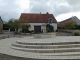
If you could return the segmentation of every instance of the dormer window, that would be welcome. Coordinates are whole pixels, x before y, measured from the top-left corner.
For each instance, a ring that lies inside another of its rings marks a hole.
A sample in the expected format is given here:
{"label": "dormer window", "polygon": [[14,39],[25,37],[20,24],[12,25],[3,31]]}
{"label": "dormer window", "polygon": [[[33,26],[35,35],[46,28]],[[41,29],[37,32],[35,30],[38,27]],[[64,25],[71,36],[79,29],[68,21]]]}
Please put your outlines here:
{"label": "dormer window", "polygon": [[51,18],[49,18],[48,21],[49,24],[51,24],[53,19]]}

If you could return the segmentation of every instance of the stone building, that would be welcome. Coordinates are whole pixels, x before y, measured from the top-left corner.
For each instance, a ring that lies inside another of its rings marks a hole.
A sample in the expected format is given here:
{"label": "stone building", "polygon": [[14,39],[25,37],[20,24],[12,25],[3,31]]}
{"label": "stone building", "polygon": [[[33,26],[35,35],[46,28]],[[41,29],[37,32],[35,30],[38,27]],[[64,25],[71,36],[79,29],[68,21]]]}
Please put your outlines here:
{"label": "stone building", "polygon": [[3,33],[3,22],[0,16],[0,33]]}

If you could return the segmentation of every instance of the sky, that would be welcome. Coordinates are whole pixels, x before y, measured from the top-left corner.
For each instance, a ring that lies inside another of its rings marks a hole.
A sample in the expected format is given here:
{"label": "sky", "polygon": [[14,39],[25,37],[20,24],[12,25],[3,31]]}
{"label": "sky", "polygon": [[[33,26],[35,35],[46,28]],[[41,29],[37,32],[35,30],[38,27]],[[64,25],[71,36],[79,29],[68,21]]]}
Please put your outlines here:
{"label": "sky", "polygon": [[0,0],[0,15],[2,19],[2,20],[7,22],[8,21],[12,18],[19,19],[22,12],[23,13],[40,13],[41,11],[42,14],[46,14],[47,11],[49,14],[53,14],[57,21],[59,22],[64,20],[73,16],[77,16],[80,20],[80,0]]}

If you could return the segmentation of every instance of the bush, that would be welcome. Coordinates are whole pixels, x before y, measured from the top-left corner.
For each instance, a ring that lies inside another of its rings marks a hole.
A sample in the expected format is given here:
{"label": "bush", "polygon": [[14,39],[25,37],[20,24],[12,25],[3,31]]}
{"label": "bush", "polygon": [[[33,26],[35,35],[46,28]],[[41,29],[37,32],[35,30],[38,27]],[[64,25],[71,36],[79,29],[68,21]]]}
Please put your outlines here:
{"label": "bush", "polygon": [[49,24],[46,26],[46,30],[49,32],[54,32],[54,29],[52,25]]}
{"label": "bush", "polygon": [[73,33],[73,36],[80,36],[80,31],[79,30],[75,30]]}
{"label": "bush", "polygon": [[3,30],[9,30],[9,28],[7,27],[3,27]]}
{"label": "bush", "polygon": [[9,24],[3,24],[3,30],[9,30],[10,26]]}
{"label": "bush", "polygon": [[30,33],[31,31],[23,29],[22,28],[22,33]]}
{"label": "bush", "polygon": [[51,32],[50,28],[48,27],[45,29],[49,32]]}
{"label": "bush", "polygon": [[59,26],[56,27],[59,29],[61,29],[61,27]]}

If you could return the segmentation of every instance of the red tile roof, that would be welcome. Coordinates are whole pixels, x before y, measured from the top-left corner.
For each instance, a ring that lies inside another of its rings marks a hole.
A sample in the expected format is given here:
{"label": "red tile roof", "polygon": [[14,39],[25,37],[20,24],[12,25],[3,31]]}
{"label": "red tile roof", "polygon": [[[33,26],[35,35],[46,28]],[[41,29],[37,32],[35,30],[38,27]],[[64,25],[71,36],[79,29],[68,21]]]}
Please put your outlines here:
{"label": "red tile roof", "polygon": [[22,13],[20,17],[20,19],[27,20],[28,20],[29,23],[48,23],[48,19],[50,18],[54,19],[52,21],[53,23],[57,23],[57,22],[54,16],[52,15],[54,14],[38,14],[26,13]]}

